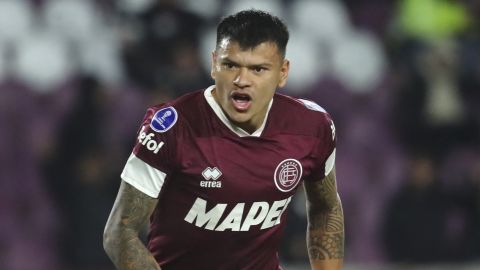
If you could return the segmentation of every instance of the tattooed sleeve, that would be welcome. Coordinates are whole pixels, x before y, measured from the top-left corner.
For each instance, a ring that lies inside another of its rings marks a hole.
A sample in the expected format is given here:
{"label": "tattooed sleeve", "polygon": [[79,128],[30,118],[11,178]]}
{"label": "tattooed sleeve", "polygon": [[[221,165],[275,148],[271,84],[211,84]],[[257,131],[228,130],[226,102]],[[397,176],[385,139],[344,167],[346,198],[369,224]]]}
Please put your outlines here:
{"label": "tattooed sleeve", "polygon": [[322,260],[342,260],[344,256],[344,222],[341,202],[337,192],[336,183],[335,168],[325,178],[323,181],[311,182],[305,182],[305,190],[307,198],[308,227],[307,234],[307,246],[308,252],[311,262]]}
{"label": "tattooed sleeve", "polygon": [[117,269],[124,270],[161,270],[159,266],[152,255],[139,238],[139,234],[144,227],[157,203],[157,199],[152,198],[139,191],[126,182],[122,181],[119,192],[106,226],[104,234],[104,247],[108,255],[115,265]]}

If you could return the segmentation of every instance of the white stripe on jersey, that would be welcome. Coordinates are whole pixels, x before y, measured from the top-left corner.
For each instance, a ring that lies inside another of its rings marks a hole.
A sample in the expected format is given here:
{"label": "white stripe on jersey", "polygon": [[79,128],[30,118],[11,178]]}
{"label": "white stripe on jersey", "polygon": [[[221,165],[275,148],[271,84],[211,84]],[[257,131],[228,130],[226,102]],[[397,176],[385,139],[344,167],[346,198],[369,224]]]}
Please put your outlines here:
{"label": "white stripe on jersey", "polygon": [[325,163],[325,176],[326,176],[330,173],[334,166],[335,162],[336,148],[335,148],[332,152],[328,158]]}
{"label": "white stripe on jersey", "polygon": [[166,177],[166,174],[144,162],[144,161],[138,158],[132,153],[128,159],[126,164],[121,174],[121,178],[126,182],[133,186],[140,191],[149,196],[153,198],[157,198],[163,185],[164,181]]}
{"label": "white stripe on jersey", "polygon": [[313,101],[299,98],[298,101],[302,102],[308,109],[321,112],[326,113],[326,110],[322,107]]}

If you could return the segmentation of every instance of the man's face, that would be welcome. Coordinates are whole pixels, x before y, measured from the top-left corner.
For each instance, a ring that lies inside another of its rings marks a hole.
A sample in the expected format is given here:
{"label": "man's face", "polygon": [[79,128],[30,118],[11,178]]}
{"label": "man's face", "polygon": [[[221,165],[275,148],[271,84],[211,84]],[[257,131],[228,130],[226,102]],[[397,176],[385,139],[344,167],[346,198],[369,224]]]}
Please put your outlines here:
{"label": "man's face", "polygon": [[278,87],[283,87],[286,83],[289,67],[289,62],[283,58],[275,43],[269,42],[264,42],[253,48],[242,50],[237,42],[230,41],[229,39],[224,39],[212,55],[212,68],[211,75],[215,82],[216,87],[213,93],[213,95],[229,119],[235,124],[248,132],[253,132],[261,126],[265,117],[269,103]]}

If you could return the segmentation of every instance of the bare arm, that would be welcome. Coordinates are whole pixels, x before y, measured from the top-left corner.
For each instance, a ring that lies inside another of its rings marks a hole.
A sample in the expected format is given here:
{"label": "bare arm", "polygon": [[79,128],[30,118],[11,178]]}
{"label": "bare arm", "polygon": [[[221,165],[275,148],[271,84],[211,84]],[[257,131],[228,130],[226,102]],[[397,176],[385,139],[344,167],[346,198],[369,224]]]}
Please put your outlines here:
{"label": "bare arm", "polygon": [[103,245],[106,252],[115,265],[118,270],[160,270],[160,267],[152,255],[139,238],[139,233],[147,222],[157,203],[157,199],[152,198],[139,191],[127,183],[122,181],[117,197],[105,228],[103,239]]}
{"label": "bare arm", "polygon": [[311,266],[313,270],[337,270],[342,269],[344,253],[344,223],[343,212],[340,198],[337,192],[336,183],[335,168],[325,178],[323,181],[315,182],[305,182],[304,186],[307,200],[307,214],[308,218],[307,239],[307,247]]}

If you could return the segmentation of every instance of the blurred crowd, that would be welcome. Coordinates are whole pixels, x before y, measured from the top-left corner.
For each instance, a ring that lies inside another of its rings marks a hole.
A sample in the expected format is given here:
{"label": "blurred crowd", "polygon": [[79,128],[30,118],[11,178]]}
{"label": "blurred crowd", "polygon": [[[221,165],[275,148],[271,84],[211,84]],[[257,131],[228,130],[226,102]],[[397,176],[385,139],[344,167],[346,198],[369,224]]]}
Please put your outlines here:
{"label": "blurred crowd", "polygon": [[[475,0],[267,0],[261,1],[201,0],[0,0],[0,269],[17,270],[114,269],[102,249],[102,232],[120,182],[119,176],[133,145],[138,126],[147,107],[214,84],[209,75],[211,53],[215,45],[215,28],[219,17],[247,8],[266,10],[281,17],[290,27],[291,39],[286,51],[292,68],[287,87],[279,90],[286,94],[315,100],[331,114],[338,129],[337,179],[346,216],[346,264],[402,264],[472,263],[480,261],[480,2]],[[286,265],[307,262],[305,243],[305,200],[300,191],[292,203],[280,256]]]}

